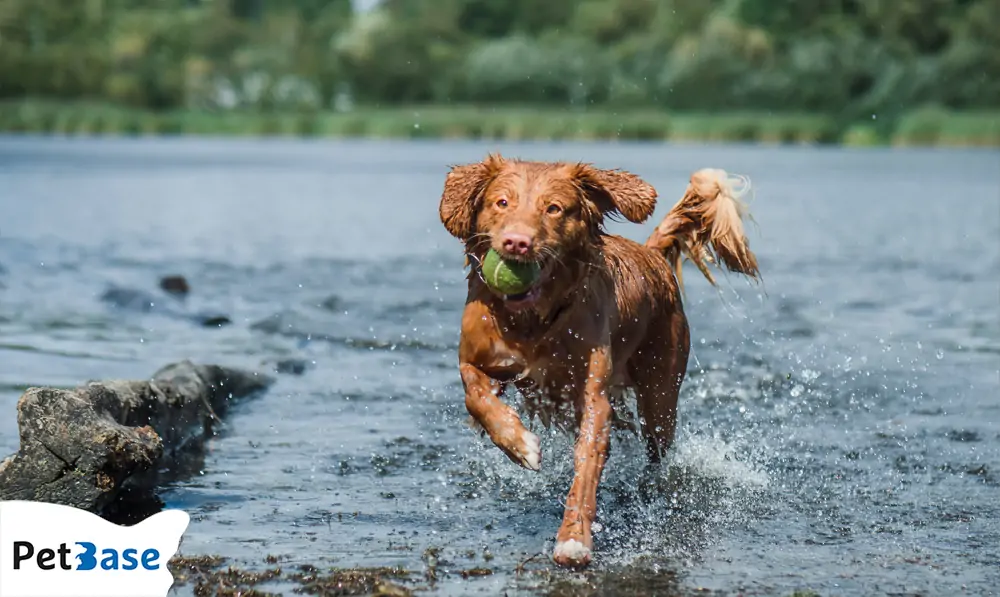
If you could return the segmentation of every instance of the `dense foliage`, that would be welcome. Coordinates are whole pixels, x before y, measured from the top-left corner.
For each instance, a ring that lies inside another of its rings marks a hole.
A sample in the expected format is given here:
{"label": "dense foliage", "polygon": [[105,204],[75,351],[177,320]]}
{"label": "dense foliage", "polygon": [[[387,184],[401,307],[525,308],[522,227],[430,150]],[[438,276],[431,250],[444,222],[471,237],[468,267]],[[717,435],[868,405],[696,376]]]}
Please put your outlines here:
{"label": "dense foliage", "polygon": [[688,111],[744,110],[825,113],[849,120],[876,114],[891,117],[916,107],[934,105],[953,110],[996,109],[1000,97],[1000,0],[383,0],[379,9],[355,14],[350,0],[1,0],[0,5],[0,98],[85,99],[151,109],[235,107],[266,111],[429,103],[641,107]]}

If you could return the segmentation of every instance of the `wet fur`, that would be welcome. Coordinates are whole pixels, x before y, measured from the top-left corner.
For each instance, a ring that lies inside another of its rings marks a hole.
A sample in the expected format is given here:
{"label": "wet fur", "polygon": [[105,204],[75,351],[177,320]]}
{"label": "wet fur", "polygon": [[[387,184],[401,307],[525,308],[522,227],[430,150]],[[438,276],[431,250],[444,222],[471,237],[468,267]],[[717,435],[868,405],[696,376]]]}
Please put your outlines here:
{"label": "wet fur", "polygon": [[[686,370],[690,341],[678,277],[681,258],[687,255],[714,284],[707,265],[715,262],[755,279],[760,272],[742,229],[745,212],[725,171],[708,169],[695,172],[685,193],[643,245],[605,232],[604,219],[617,216],[639,224],[653,213],[657,197],[655,189],[634,174],[579,164],[519,161],[491,155],[480,163],[454,167],[447,176],[440,204],[441,221],[449,232],[464,242],[470,270],[458,359],[470,415],[512,461],[536,470],[541,461],[537,438],[526,429],[517,413],[499,399],[511,385],[524,396],[527,415],[576,434],[574,477],[553,558],[562,565],[583,566],[590,562],[591,524],[596,514],[596,490],[608,453],[611,427],[635,427],[624,399],[627,393],[635,393],[639,430],[646,440],[650,460],[657,461],[673,442],[678,394]],[[535,301],[516,308],[485,286],[476,266],[490,247],[500,250],[500,237],[514,229],[533,238],[531,259],[541,260],[545,274]]]}
{"label": "wet fur", "polygon": [[[715,285],[715,280],[708,266],[719,261],[729,270],[758,279],[760,273],[756,258],[750,249],[744,230],[742,219],[749,216],[746,205],[739,198],[749,187],[747,179],[740,177],[732,177],[720,169],[702,169],[693,174],[685,194],[658,226],[647,242],[647,246],[657,249],[667,256],[676,271],[678,280],[682,281],[681,265],[684,257],[689,258],[709,281]],[[737,182],[745,183],[740,193],[733,187]]]}

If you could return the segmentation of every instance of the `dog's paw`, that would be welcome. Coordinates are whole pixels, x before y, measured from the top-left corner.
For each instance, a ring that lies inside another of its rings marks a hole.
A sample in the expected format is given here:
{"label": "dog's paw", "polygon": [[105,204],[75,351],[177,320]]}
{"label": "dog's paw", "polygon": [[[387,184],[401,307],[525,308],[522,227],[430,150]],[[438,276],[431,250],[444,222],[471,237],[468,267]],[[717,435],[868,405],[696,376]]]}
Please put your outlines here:
{"label": "dog's paw", "polygon": [[591,561],[591,549],[576,539],[571,539],[557,543],[553,555],[553,560],[560,566],[572,568],[579,568],[586,567]]}
{"label": "dog's paw", "polygon": [[538,436],[523,428],[519,431],[500,441],[495,441],[496,445],[501,448],[511,461],[533,471],[540,471],[541,457],[540,440]]}
{"label": "dog's paw", "polygon": [[524,430],[522,433],[522,439],[521,462],[522,466],[534,471],[539,471],[541,462],[541,453],[540,438],[530,431]]}
{"label": "dog's paw", "polygon": [[509,443],[514,445],[506,445],[498,444],[512,461],[532,471],[540,471],[541,457],[540,440],[538,436],[526,430],[522,430],[517,436],[516,440]]}
{"label": "dog's paw", "polygon": [[539,437],[526,429],[516,415],[511,410],[511,417],[505,425],[492,428],[489,434],[494,444],[501,449],[511,461],[530,470],[536,471],[540,470],[541,460],[541,443]]}

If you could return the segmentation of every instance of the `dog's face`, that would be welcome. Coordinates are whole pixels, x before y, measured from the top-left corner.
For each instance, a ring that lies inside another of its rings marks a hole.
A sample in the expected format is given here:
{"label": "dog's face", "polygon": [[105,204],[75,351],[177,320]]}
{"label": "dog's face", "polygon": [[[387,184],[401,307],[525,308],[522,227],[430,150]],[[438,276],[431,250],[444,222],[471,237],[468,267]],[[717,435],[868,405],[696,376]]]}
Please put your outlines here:
{"label": "dog's face", "polygon": [[491,182],[485,188],[475,216],[475,234],[480,235],[483,241],[506,258],[544,263],[548,259],[556,259],[584,245],[593,232],[600,217],[595,205],[583,198],[579,184],[568,166],[532,163],[508,163],[499,169]]}
{"label": "dog's face", "polygon": [[621,171],[601,170],[585,164],[577,164],[508,160],[492,154],[482,162],[452,168],[447,178],[440,206],[441,221],[452,235],[466,242],[472,256],[481,258],[489,247],[507,258],[539,262],[548,272],[566,256],[591,247],[600,233],[605,215],[619,214],[634,222],[642,222],[651,215],[655,207],[656,191],[637,176]]}

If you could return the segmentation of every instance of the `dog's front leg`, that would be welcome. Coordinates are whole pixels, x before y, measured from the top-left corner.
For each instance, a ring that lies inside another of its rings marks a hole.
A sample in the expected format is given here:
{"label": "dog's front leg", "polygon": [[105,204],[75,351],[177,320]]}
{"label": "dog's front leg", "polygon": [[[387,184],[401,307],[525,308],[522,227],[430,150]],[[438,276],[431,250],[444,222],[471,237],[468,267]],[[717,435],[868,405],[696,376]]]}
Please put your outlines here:
{"label": "dog's front leg", "polygon": [[499,399],[500,384],[490,378],[478,368],[468,363],[461,363],[460,370],[466,394],[466,406],[468,411],[485,430],[493,442],[514,462],[526,468],[536,471],[540,469],[541,458],[540,441],[537,436],[526,429],[514,409]]}
{"label": "dog's front leg", "polygon": [[596,517],[598,484],[608,456],[612,410],[608,395],[609,382],[612,371],[612,365],[609,348],[603,346],[593,349],[590,356],[584,393],[577,406],[579,426],[574,452],[574,478],[566,503],[563,522],[557,534],[557,542],[553,556],[554,561],[562,566],[577,567],[585,566],[590,563],[592,544],[591,525]]}

